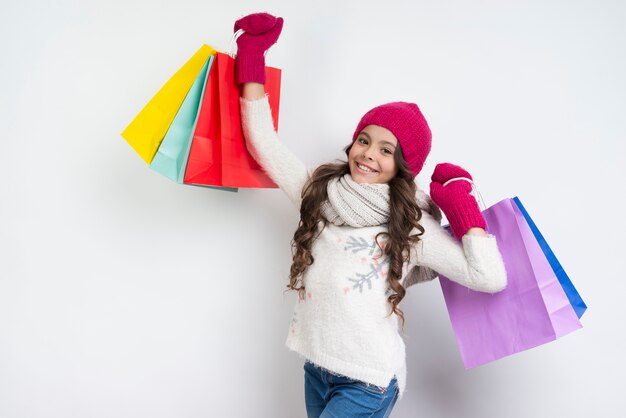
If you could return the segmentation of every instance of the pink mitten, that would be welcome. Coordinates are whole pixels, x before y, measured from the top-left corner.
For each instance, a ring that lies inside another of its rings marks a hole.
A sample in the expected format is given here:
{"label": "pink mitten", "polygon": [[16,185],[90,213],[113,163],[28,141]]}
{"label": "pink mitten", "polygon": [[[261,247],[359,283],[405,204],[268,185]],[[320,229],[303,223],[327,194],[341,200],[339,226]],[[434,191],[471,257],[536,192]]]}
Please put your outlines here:
{"label": "pink mitten", "polygon": [[235,78],[237,83],[254,82],[264,84],[266,79],[264,52],[276,42],[282,30],[283,24],[283,19],[275,17],[267,13],[254,13],[246,16],[236,21],[234,27],[235,32],[242,28],[244,32],[237,40],[238,49],[235,61]]}
{"label": "pink mitten", "polygon": [[441,208],[449,222],[453,233],[459,240],[472,227],[486,228],[486,224],[474,196],[470,195],[472,188],[471,184],[465,180],[457,180],[449,183],[445,186],[442,185],[452,178],[463,177],[473,180],[472,176],[464,169],[456,165],[448,163],[440,163],[436,167],[432,176],[431,175],[430,193],[432,200]]}

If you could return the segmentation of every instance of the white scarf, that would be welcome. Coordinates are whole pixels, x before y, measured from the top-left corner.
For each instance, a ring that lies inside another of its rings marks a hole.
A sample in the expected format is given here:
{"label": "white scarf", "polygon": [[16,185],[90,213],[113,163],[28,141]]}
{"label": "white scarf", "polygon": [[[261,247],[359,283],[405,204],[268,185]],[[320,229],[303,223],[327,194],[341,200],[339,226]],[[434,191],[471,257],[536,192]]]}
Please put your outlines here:
{"label": "white scarf", "polygon": [[322,205],[321,209],[324,217],[330,222],[336,225],[347,225],[355,227],[375,226],[387,223],[389,216],[389,186],[385,184],[378,184],[356,183],[348,173],[343,176],[337,177],[329,181],[327,186],[328,198]]}
{"label": "white scarf", "polygon": [[[355,227],[375,226],[387,223],[390,211],[389,206],[389,184],[378,184],[356,183],[349,173],[331,180],[327,184],[328,199],[323,203],[321,208],[323,217],[335,225],[347,225]],[[438,274],[432,270],[424,267],[417,267],[412,269],[404,283],[405,288],[413,284],[434,279]],[[426,193],[418,189],[416,199],[420,209],[430,213],[437,221],[441,222],[441,212]]]}

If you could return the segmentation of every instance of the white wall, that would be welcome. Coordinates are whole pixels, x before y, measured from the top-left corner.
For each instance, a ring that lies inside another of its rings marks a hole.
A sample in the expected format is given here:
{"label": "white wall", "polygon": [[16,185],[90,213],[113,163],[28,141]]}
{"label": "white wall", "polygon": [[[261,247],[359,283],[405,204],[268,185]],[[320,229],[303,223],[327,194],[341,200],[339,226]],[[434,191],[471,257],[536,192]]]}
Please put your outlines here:
{"label": "white wall", "polygon": [[408,388],[392,417],[623,417],[625,360],[624,313],[624,189],[626,85],[626,6],[620,1],[359,1],[292,2],[108,0],[85,2],[67,0],[3,2],[0,13],[0,120],[2,144],[0,155],[0,417],[304,417],[302,359],[283,347],[295,295],[283,292],[290,263],[290,241],[299,217],[280,190],[242,190],[237,194],[177,185],[149,170],[119,134],[146,102],[204,41],[226,50],[235,18],[262,9],[285,17],[284,34],[266,59],[284,70],[280,133],[283,141],[310,166],[340,157],[360,116],[371,107],[389,100],[416,101],[422,108],[434,131],[433,150],[417,183],[426,189],[435,164],[446,160],[464,166],[473,174],[488,206],[506,197],[519,195],[588,304],[583,329],[547,345],[468,371],[463,369],[438,282],[412,288],[401,306],[407,316]]}

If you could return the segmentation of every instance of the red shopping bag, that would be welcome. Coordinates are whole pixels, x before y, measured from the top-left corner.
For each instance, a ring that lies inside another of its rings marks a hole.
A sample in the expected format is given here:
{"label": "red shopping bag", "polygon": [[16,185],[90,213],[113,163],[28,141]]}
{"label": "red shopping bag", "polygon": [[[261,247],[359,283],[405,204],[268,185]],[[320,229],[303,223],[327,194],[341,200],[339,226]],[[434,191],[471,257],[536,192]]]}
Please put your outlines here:
{"label": "red shopping bag", "polygon": [[207,185],[222,186],[221,153],[219,116],[219,101],[218,80],[215,60],[208,76],[198,118],[189,153],[184,179],[184,184]]}
{"label": "red shopping bag", "polygon": [[[260,165],[252,158],[246,147],[241,125],[240,102],[240,88],[234,81],[234,60],[226,54],[217,53],[207,81],[206,89],[201,108],[197,128],[192,141],[184,182],[189,184],[219,186],[235,188],[276,188],[277,186],[265,173]],[[278,126],[281,70],[266,66],[266,80],[265,88],[269,98],[275,130]]]}
{"label": "red shopping bag", "polygon": [[[219,80],[220,112],[222,171],[223,186],[234,187],[261,188],[274,188],[278,187],[267,175],[262,168],[251,156],[246,147],[241,124],[240,105],[240,90],[235,82],[234,71],[234,59],[225,54],[217,53],[217,64]],[[280,93],[281,70],[266,66],[266,80],[265,87],[272,113],[274,124],[274,129],[278,130],[278,121]]]}

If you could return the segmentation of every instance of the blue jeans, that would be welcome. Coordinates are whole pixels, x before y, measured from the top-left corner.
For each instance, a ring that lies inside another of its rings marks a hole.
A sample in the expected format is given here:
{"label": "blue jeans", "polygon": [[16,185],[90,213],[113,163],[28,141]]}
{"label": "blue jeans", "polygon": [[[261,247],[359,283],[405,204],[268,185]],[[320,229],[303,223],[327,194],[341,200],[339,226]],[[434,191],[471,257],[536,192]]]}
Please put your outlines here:
{"label": "blue jeans", "polygon": [[387,418],[391,412],[397,399],[399,390],[395,376],[387,388],[378,387],[361,381],[337,375],[306,360],[304,365],[305,377],[305,404],[308,418]]}

